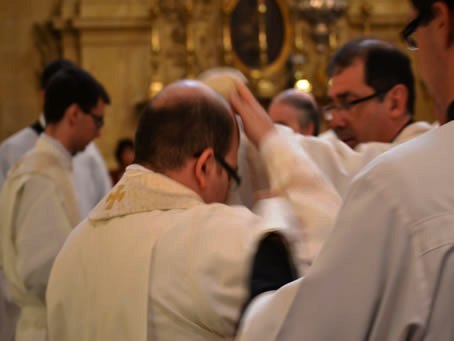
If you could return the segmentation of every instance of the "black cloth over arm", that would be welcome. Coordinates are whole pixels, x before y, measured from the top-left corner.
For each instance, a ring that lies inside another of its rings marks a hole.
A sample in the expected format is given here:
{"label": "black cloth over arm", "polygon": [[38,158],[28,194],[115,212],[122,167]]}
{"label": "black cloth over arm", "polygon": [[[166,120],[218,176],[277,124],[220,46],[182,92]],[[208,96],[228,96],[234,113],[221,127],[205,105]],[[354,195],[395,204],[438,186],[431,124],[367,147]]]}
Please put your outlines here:
{"label": "black cloth over arm", "polygon": [[245,311],[249,303],[258,295],[265,292],[277,290],[282,286],[298,278],[296,269],[293,263],[287,243],[283,237],[277,233],[270,233],[263,238],[259,244],[253,261],[249,285],[249,297],[243,308],[242,313]]}
{"label": "black cloth over arm", "polygon": [[451,121],[454,120],[454,101],[453,101],[448,108],[447,113],[447,121]]}

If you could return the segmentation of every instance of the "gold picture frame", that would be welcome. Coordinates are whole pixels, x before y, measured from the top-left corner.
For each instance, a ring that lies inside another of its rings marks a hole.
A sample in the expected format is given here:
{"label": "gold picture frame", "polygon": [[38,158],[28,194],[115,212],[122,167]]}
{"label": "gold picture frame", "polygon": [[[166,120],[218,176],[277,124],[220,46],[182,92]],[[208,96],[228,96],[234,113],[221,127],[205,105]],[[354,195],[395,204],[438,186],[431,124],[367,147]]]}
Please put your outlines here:
{"label": "gold picture frame", "polygon": [[[288,5],[285,0],[259,0],[255,1],[245,0],[226,0],[223,6],[224,19],[223,28],[223,43],[226,63],[238,69],[251,79],[267,79],[284,70],[292,48],[293,36],[292,28]],[[265,45],[268,60],[264,62],[263,54]],[[273,27],[267,26],[266,21],[271,21]],[[255,54],[257,60],[253,60]]]}

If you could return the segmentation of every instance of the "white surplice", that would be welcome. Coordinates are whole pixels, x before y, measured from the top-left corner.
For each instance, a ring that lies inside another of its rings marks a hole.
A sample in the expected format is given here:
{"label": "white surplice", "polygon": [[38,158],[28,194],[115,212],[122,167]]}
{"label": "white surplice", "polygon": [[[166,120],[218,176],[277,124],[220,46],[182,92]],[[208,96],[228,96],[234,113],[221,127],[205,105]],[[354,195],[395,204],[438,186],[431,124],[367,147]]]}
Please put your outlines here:
{"label": "white surplice", "polygon": [[[111,180],[104,161],[99,150],[93,141],[81,152],[76,155],[73,159],[73,180],[75,184],[75,190],[80,210],[81,217],[87,217],[90,210],[108,193],[112,186]],[[5,140],[0,145],[0,189],[1,189],[8,173],[9,169],[28,151],[33,147],[40,136],[30,127],[26,127]]]}
{"label": "white surplice", "polygon": [[[127,167],[126,173],[110,193],[72,233],[56,260],[49,283],[47,295],[50,340],[82,341],[87,340],[226,340],[233,339],[241,312],[248,296],[248,283],[252,260],[258,242],[267,233],[278,230],[286,237],[292,249],[305,244],[301,241],[309,231],[274,225],[278,219],[269,222],[242,207],[231,207],[221,204],[205,204],[198,195],[175,181],[137,165]],[[270,134],[261,145],[260,151],[266,162],[274,188],[280,190],[284,200],[306,212],[311,221],[332,226],[333,215],[340,200],[332,187],[309,166],[303,151],[297,146],[293,146],[277,134]],[[316,196],[325,204],[335,206],[327,213],[306,200],[306,192]],[[309,170],[313,182],[305,183],[298,178]],[[287,166],[283,172],[281,165]]]}
{"label": "white surplice", "polygon": [[[358,145],[355,149],[352,149],[333,134],[328,134],[324,137],[305,136],[294,132],[290,128],[276,124],[280,134],[300,145],[326,178],[332,183],[341,196],[345,194],[354,176],[368,163],[379,155],[395,146],[421,135],[431,130],[433,126],[426,122],[416,122],[405,127],[392,143],[369,142]],[[248,140],[244,133],[241,137],[239,164],[240,175],[245,179],[239,190],[239,198],[232,198],[232,202],[241,203],[251,208],[255,202],[253,192],[269,188],[269,182],[266,170],[256,148]]]}
{"label": "white surplice", "polygon": [[315,162],[324,174],[333,184],[343,197],[347,191],[354,176],[367,164],[378,156],[390,149],[404,142],[408,141],[425,133],[434,128],[428,122],[419,121],[410,124],[403,129],[393,141],[392,143],[372,142],[359,144],[354,150],[333,135],[326,138],[320,138],[304,136],[300,135],[299,139],[302,146],[307,153]]}
{"label": "white surplice", "polygon": [[264,294],[252,303],[246,315],[238,341],[300,340],[325,341],[331,340],[410,341],[418,340],[449,341],[454,339],[454,325],[451,320],[454,313],[454,181],[454,159],[452,151],[454,140],[454,123],[449,123],[420,137],[399,146],[381,156],[367,166],[354,181],[347,195],[335,226],[319,256],[305,277],[283,287],[274,294]]}
{"label": "white surplice", "polygon": [[80,213],[73,187],[71,171],[71,156],[61,143],[43,133],[34,147],[11,171],[0,195],[0,216],[2,217],[0,225],[0,267],[5,277],[8,291],[16,304],[20,306],[21,310],[16,332],[16,340],[46,340],[45,297],[47,282],[54,259],[71,230],[80,220]]}
{"label": "white surplice", "polygon": [[[368,163],[379,155],[397,145],[427,132],[433,128],[430,124],[423,122],[416,122],[407,126],[396,138],[393,143],[382,143],[372,142],[359,145],[355,151],[333,135],[323,138],[305,136],[293,132],[290,128],[280,125],[276,125],[280,135],[296,146],[303,150],[307,166],[301,165],[294,167],[289,163],[280,165],[275,163],[275,173],[288,167],[294,168],[294,172],[299,172],[299,182],[306,182],[305,202],[314,210],[303,209],[295,207],[294,212],[303,224],[310,232],[305,241],[308,251],[308,264],[312,263],[320,250],[331,228],[326,223],[336,216],[338,206],[329,204],[320,194],[325,194],[318,190],[321,178],[330,182],[341,196],[345,194],[354,176]],[[243,133],[240,141],[239,156],[239,172],[243,179],[242,184],[237,193],[232,194],[229,199],[229,204],[243,204],[254,210],[254,192],[264,190],[276,191],[269,179],[269,171],[266,167],[262,156]],[[319,219],[325,217],[324,221]]]}
{"label": "white surplice", "polygon": [[279,201],[276,206],[271,199],[254,204],[254,192],[265,188],[275,195],[283,196],[290,205],[290,213],[298,219],[299,232],[297,237],[302,238],[298,246],[300,258],[299,264],[306,264],[298,268],[303,275],[306,268],[312,263],[323,244],[331,229],[341,203],[341,200],[334,187],[312,159],[305,149],[301,148],[300,134],[295,134],[288,128],[281,126],[276,126],[279,130],[262,143],[259,149],[252,145],[245,135],[241,134],[238,155],[239,172],[242,178],[242,184],[236,193],[232,193],[229,199],[228,204],[242,204],[257,212],[274,212],[279,209]]}
{"label": "white surplice", "polygon": [[[93,141],[81,152],[76,155],[73,159],[73,179],[75,186],[75,191],[78,201],[81,217],[86,217],[91,209],[108,193],[112,186],[111,180],[104,161],[99,150]],[[28,151],[32,149],[39,137],[38,133],[30,127],[26,127],[17,132],[0,143],[0,191],[5,181],[8,172],[14,164],[20,160]],[[18,309],[10,299],[6,291],[3,277],[0,273],[0,335],[7,341],[11,339],[9,335],[13,336],[17,318],[16,312]],[[44,126],[44,117],[41,113],[40,118],[41,125]]]}

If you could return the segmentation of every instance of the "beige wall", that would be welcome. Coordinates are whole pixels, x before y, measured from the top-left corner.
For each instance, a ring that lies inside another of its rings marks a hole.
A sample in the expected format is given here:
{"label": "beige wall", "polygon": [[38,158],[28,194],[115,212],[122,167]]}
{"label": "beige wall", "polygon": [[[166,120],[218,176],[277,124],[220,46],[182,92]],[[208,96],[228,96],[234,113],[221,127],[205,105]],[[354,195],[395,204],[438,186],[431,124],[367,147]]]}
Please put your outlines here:
{"label": "beige wall", "polygon": [[[74,61],[94,74],[105,86],[112,98],[112,104],[107,110],[106,124],[97,143],[110,167],[114,166],[113,153],[117,140],[123,137],[132,137],[138,117],[135,107],[149,97],[148,87],[151,80],[150,61],[150,0],[73,0],[59,1],[43,0],[37,1],[18,0],[14,1],[2,1],[0,7],[1,54],[0,117],[0,141],[33,121],[40,111],[37,76],[46,63],[60,56]],[[159,68],[152,76],[166,84],[187,75],[188,67],[186,57],[185,1],[166,1],[161,1],[161,14],[154,25],[158,28],[160,37]],[[194,40],[198,46],[192,68],[194,76],[207,68],[218,65],[222,59],[219,41],[221,26],[216,26],[220,15],[220,2],[201,1],[194,4],[194,21],[199,20],[201,24],[194,28]],[[40,30],[49,34],[33,35],[34,27],[52,27],[53,30]],[[219,12],[213,16],[209,14]]]}
{"label": "beige wall", "polygon": [[[38,0],[1,0],[0,5],[0,119],[0,140],[32,122],[39,112],[40,105],[37,93],[38,86],[37,77],[44,64],[60,55],[75,61],[90,71],[105,85],[114,101],[107,111],[106,125],[100,138],[97,142],[110,167],[114,166],[113,150],[119,137],[132,136],[137,120],[137,114],[134,109],[138,103],[148,98],[148,87],[152,78],[167,83],[186,76],[189,70],[195,75],[206,69],[223,63],[221,0],[193,0],[193,32],[195,52],[192,67],[188,66],[186,39],[187,35],[186,24],[185,0],[161,0],[161,13],[154,25],[158,28],[160,41],[159,63],[157,69],[151,72],[150,57],[150,0]],[[373,34],[400,44],[397,33],[406,21],[408,9],[405,1],[384,0],[368,2],[373,5],[369,24]],[[364,32],[366,27],[362,8],[363,0],[352,0],[348,17],[341,20],[338,25],[338,38],[341,43]],[[310,77],[317,78],[322,72],[319,61],[323,56],[317,54],[309,37],[307,25],[302,25],[305,46],[309,52],[307,71]],[[418,103],[417,118],[430,119],[431,103],[418,78]]]}
{"label": "beige wall", "polygon": [[[38,75],[41,69],[42,58],[35,46],[37,31],[33,24],[42,23],[54,13],[58,1],[52,0],[42,0],[38,1],[28,0],[11,1],[3,0],[0,3],[0,111],[0,141],[20,128],[32,122],[37,116],[39,112],[38,83]],[[42,47],[43,54],[51,55],[54,50],[51,45]]]}

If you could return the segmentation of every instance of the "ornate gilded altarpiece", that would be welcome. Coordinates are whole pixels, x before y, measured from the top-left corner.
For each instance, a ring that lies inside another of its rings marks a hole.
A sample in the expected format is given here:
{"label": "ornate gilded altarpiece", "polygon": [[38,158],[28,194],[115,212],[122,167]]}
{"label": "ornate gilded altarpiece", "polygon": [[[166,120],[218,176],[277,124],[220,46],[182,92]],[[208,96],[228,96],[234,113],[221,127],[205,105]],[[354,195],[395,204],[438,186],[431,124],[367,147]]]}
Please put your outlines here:
{"label": "ornate gilded altarpiece", "polygon": [[[257,96],[267,99],[286,87],[291,86],[296,79],[304,78],[311,81],[313,92],[319,100],[323,101],[327,81],[324,71],[328,56],[335,48],[352,37],[367,34],[387,39],[404,48],[397,34],[407,20],[408,6],[406,1],[380,0],[350,0],[345,14],[329,27],[329,38],[323,45],[313,39],[313,26],[302,18],[298,5],[299,0],[62,0],[41,0],[53,3],[46,19],[32,21],[34,51],[39,54],[41,67],[48,61],[59,56],[71,59],[95,74],[108,89],[113,101],[107,112],[105,129],[98,143],[109,164],[113,165],[113,150],[118,139],[125,136],[132,136],[137,120],[137,107],[158,91],[164,85],[181,78],[195,78],[203,71],[216,66],[228,65],[238,68],[249,78],[250,84]],[[432,119],[429,113],[431,109],[430,101],[418,77],[418,118]],[[26,8],[21,11],[27,15]]]}

